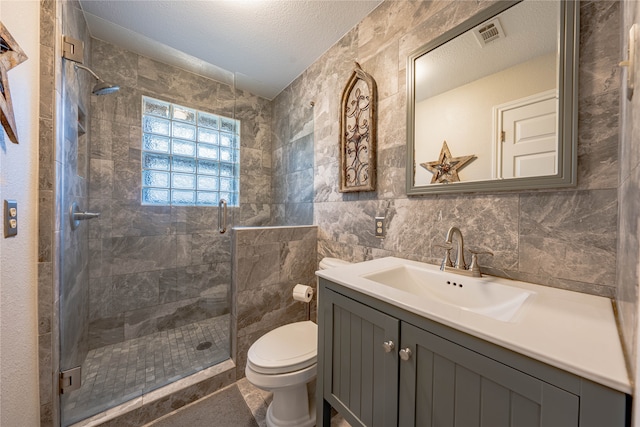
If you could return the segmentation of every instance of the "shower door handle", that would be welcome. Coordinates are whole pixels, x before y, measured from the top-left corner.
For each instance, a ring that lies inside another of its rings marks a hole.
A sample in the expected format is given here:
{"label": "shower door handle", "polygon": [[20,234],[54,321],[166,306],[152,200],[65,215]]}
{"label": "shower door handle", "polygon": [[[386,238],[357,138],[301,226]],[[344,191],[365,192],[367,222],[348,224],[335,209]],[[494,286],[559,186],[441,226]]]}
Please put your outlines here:
{"label": "shower door handle", "polygon": [[226,232],[227,226],[227,204],[226,200],[222,199],[220,199],[219,204],[218,214],[218,218],[219,230],[220,234],[224,234]]}

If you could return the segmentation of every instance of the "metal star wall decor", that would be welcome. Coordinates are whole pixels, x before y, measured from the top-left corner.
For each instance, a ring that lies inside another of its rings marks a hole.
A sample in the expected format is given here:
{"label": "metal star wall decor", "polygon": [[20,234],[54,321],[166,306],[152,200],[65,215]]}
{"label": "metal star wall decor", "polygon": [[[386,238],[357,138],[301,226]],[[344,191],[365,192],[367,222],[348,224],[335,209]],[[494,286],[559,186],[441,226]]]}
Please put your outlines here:
{"label": "metal star wall decor", "polygon": [[454,157],[451,154],[446,142],[444,140],[438,160],[436,161],[421,163],[420,165],[433,174],[433,176],[430,183],[445,183],[458,182],[461,181],[457,172],[477,157],[473,155]]}
{"label": "metal star wall decor", "polygon": [[18,144],[18,139],[16,126],[11,99],[7,71],[22,63],[27,59],[26,55],[2,23],[0,23],[0,121],[7,135],[12,142]]}

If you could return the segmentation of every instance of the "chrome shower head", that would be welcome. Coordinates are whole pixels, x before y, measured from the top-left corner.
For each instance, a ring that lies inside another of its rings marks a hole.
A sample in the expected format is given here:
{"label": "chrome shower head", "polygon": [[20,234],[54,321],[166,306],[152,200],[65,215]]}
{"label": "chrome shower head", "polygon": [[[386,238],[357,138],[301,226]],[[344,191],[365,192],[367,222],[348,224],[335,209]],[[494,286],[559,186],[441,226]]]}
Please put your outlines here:
{"label": "chrome shower head", "polygon": [[89,73],[98,81],[91,92],[95,95],[104,95],[111,94],[117,92],[121,87],[107,83],[99,77],[89,68],[83,65],[74,62],[74,66],[77,70],[79,68],[89,72]]}
{"label": "chrome shower head", "polygon": [[101,80],[99,80],[97,84],[94,87],[92,91],[93,94],[98,96],[111,94],[117,92],[120,88],[120,87],[116,85],[112,85]]}

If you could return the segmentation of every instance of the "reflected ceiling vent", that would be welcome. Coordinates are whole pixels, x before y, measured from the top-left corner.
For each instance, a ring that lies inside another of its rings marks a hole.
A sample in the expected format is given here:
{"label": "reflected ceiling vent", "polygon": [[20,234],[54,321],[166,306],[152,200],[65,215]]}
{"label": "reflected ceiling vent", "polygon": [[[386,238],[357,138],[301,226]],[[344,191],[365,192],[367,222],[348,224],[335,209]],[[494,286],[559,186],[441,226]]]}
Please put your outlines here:
{"label": "reflected ceiling vent", "polygon": [[481,25],[473,29],[473,33],[481,47],[483,47],[492,42],[498,39],[505,37],[504,31],[501,26],[498,17]]}

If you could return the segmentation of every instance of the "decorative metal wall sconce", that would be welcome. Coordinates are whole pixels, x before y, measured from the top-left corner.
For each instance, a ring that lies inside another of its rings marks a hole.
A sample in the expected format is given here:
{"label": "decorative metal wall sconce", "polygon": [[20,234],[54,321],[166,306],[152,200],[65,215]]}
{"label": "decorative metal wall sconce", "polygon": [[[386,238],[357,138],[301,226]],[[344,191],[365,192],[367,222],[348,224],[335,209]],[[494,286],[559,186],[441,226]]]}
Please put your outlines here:
{"label": "decorative metal wall sconce", "polygon": [[377,133],[376,124],[377,88],[376,83],[372,76],[362,70],[360,66],[356,61],[354,70],[343,91],[341,99],[340,132],[340,192],[374,191],[376,187],[376,139]]}
{"label": "decorative metal wall sconce", "polygon": [[17,131],[11,99],[7,72],[27,59],[26,55],[2,23],[0,23],[0,121],[10,140],[14,143],[18,144],[18,138]]}

